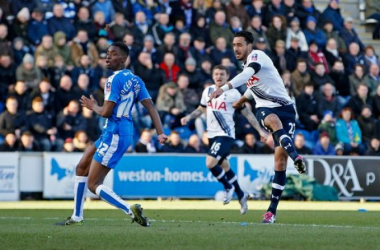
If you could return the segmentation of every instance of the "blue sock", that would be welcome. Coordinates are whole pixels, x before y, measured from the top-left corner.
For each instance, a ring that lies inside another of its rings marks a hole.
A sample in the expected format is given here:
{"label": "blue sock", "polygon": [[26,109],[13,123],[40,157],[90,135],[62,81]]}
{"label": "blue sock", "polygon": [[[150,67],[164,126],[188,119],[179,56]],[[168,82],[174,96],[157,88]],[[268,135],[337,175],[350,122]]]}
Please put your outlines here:
{"label": "blue sock", "polygon": [[129,205],[116,194],[111,189],[104,185],[99,185],[96,189],[96,194],[102,199],[108,203],[120,209],[126,213],[126,214],[131,215],[130,209]]}
{"label": "blue sock", "polygon": [[87,183],[88,177],[86,176],[75,176],[74,196],[74,210],[72,215],[71,218],[76,221],[80,221],[83,220],[83,211],[84,201],[86,196],[87,190]]}
{"label": "blue sock", "polygon": [[235,188],[235,192],[239,200],[244,196],[244,192],[241,189],[239,183],[238,185],[237,177],[234,172],[233,172],[231,168],[229,171],[225,172],[227,178],[230,184],[231,183]]}
{"label": "blue sock", "polygon": [[282,148],[285,149],[288,154],[292,159],[293,161],[299,156],[295,148],[292,140],[287,134],[284,129],[281,129],[276,131],[272,134],[273,136],[279,143]]}
{"label": "blue sock", "polygon": [[275,171],[275,174],[273,179],[272,188],[271,201],[268,211],[274,213],[272,214],[276,214],[277,207],[281,197],[281,195],[285,187],[286,177],[286,171]]}
{"label": "blue sock", "polygon": [[225,189],[231,189],[232,187],[232,186],[229,182],[223,169],[218,165],[217,165],[210,169],[210,170],[213,175],[218,181],[222,183]]}

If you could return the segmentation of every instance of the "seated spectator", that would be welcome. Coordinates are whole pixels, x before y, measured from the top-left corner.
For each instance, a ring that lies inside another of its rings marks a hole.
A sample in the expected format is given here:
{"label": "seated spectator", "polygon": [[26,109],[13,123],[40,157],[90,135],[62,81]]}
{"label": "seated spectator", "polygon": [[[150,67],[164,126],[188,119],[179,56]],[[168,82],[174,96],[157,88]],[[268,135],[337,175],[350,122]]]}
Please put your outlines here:
{"label": "seated spectator", "polygon": [[[132,33],[130,32],[126,32],[124,36],[122,42],[123,40],[124,44],[128,46],[129,50],[129,55],[131,62],[135,62],[137,59],[138,55],[140,51],[140,45],[137,45],[134,38]],[[96,45],[99,52],[99,58],[105,59],[106,58],[106,54],[110,43],[107,39],[103,38],[102,38],[98,40],[97,45]],[[160,51],[160,55],[162,55],[166,54]],[[159,59],[162,60],[162,59],[163,58]],[[173,43],[174,45],[174,40]],[[99,64],[99,59],[98,62]]]}
{"label": "seated spectator", "polygon": [[27,152],[36,152],[41,151],[41,150],[38,144],[35,140],[33,134],[29,131],[24,131],[21,136],[20,142],[18,146],[18,150],[16,151]]}
{"label": "seated spectator", "polygon": [[330,71],[328,63],[325,56],[321,50],[319,49],[317,44],[315,41],[311,41],[309,44],[308,63],[308,67],[310,71],[315,71],[315,66],[318,64],[322,64],[324,67],[326,73],[328,74]]}
{"label": "seated spectator", "polygon": [[18,147],[17,139],[16,135],[12,132],[10,132],[5,135],[5,140],[0,145],[0,152],[12,152],[17,151]]}
{"label": "seated spectator", "polygon": [[236,61],[234,54],[234,53],[232,50],[232,49],[227,48],[227,42],[224,37],[220,37],[216,39],[215,46],[210,52],[210,56],[213,61],[214,65],[220,65],[223,57],[228,57],[232,59],[230,60]]}
{"label": "seated spectator", "polygon": [[40,44],[43,36],[49,34],[49,32],[47,22],[44,18],[44,14],[43,10],[39,8],[35,8],[32,12],[32,18],[28,25],[27,32],[29,41],[31,45],[36,46]]}
{"label": "seated spectator", "polygon": [[159,112],[162,120],[165,127],[172,128],[170,129],[180,126],[180,120],[183,116],[186,108],[182,94],[179,90],[177,85],[174,82],[164,84],[160,89],[156,104],[157,109]]}
{"label": "seated spectator", "polygon": [[202,37],[196,37],[194,41],[194,47],[192,48],[190,48],[190,52],[193,58],[196,60],[197,64],[197,65],[201,65],[201,62],[204,60],[211,60],[210,56],[207,49],[206,48],[206,43],[204,38]]}
{"label": "seated spectator", "polygon": [[243,27],[241,22],[239,18],[235,16],[230,19],[230,21],[231,29],[234,34],[238,32],[243,30]]}
{"label": "seated spectator", "polygon": [[332,67],[331,70],[330,74],[329,74],[333,81],[334,81],[337,93],[338,93],[340,98],[344,98],[343,99],[342,103],[345,104],[346,100],[350,98],[350,92],[348,75],[346,71],[345,70],[344,64],[340,61],[336,61]]}
{"label": "seated spectator", "polygon": [[140,41],[141,44],[141,42],[147,34],[151,34],[151,27],[147,20],[145,13],[142,11],[137,11],[139,12],[135,12],[134,24],[131,28],[135,41]]}
{"label": "seated spectator", "polygon": [[369,94],[372,98],[376,93],[377,88],[380,84],[380,74],[379,65],[376,64],[372,64],[369,69],[369,70],[368,74],[363,78],[365,78],[364,82],[367,82],[369,87]]}
{"label": "seated spectator", "polygon": [[188,87],[197,91],[201,88],[201,75],[199,71],[198,72],[197,67],[195,59],[191,57],[189,57],[185,62],[185,66],[183,70],[179,72],[181,73],[179,74],[186,74],[189,78],[189,85]]}
{"label": "seated spectator", "polygon": [[235,64],[233,62],[232,64],[231,58],[227,57],[223,57],[221,63],[221,65],[225,66],[229,71],[230,73],[230,79],[232,79],[238,74],[238,70]]}
{"label": "seated spectator", "polygon": [[80,151],[74,147],[73,140],[72,138],[67,138],[64,142],[62,152],[69,152],[67,153],[76,152],[82,152]]}
{"label": "seated spectator", "polygon": [[153,142],[151,133],[147,130],[143,130],[141,133],[141,135],[139,141],[136,145],[135,148],[135,152],[138,153],[156,153],[157,151],[156,147]]}
{"label": "seated spectator", "polygon": [[169,52],[164,55],[164,57],[163,62],[159,65],[160,69],[164,72],[165,76],[165,82],[176,82],[177,80],[177,76],[180,70],[180,67],[176,64],[175,63],[175,55]]}
{"label": "seated spectator", "polygon": [[15,37],[12,44],[13,54],[14,61],[17,67],[21,64],[23,59],[26,54],[31,53],[31,51],[29,47],[25,45],[24,40],[20,37]]}
{"label": "seated spectator", "polygon": [[22,8],[17,14],[16,18],[15,18],[10,26],[10,34],[14,37],[21,37],[25,45],[29,45],[29,42],[27,34],[27,28],[29,23],[30,17],[30,12],[31,11],[26,8]]}
{"label": "seated spectator", "polygon": [[307,64],[306,60],[301,58],[297,60],[297,65],[296,70],[291,73],[291,79],[290,79],[293,84],[293,92],[295,97],[296,97],[300,96],[303,90],[305,85],[310,83],[311,79],[310,75],[307,71]]}
{"label": "seated spectator", "polygon": [[90,12],[88,8],[83,6],[81,7],[80,7],[77,13],[77,17],[74,22],[75,30],[87,30],[89,38],[91,41],[95,41],[97,34],[97,30],[94,24],[93,20],[90,19]]}
{"label": "seated spectator", "polygon": [[160,53],[154,46],[154,40],[153,36],[148,34],[148,35],[145,36],[143,42],[142,52],[148,53],[149,54],[154,65],[159,65],[160,61],[162,57],[159,53]]}
{"label": "seated spectator", "polygon": [[46,35],[42,37],[42,41],[40,45],[36,48],[35,54],[35,58],[38,58],[38,56],[45,56],[47,60],[47,65],[48,67],[52,67],[54,63],[54,58],[58,53],[57,49],[53,46],[53,37],[49,35]]}
{"label": "seated spectator", "polygon": [[[246,30],[252,33],[252,34],[254,38],[254,47],[256,47],[259,40],[259,38],[260,38],[264,39],[268,49],[269,48],[270,48],[266,34],[266,29],[262,24],[262,20],[260,16],[258,15],[256,15],[251,18],[251,20],[250,25]],[[259,1],[254,1],[257,2],[262,2],[262,0],[257,0]]]}
{"label": "seated spectator", "polygon": [[62,150],[63,141],[57,137],[57,128],[53,124],[53,116],[44,110],[44,106],[43,101],[41,97],[38,96],[33,99],[32,104],[32,111],[27,112],[27,130],[30,131],[35,139],[39,143],[41,151],[49,151],[54,150],[58,152]]}
{"label": "seated spectator", "polygon": [[335,47],[338,51],[338,52],[343,54],[347,52],[347,47],[343,39],[339,36],[339,32],[335,30],[333,30],[333,26],[332,22],[328,21],[326,21],[323,26],[323,30],[326,36],[327,40],[334,39],[335,41]]}
{"label": "seated spectator", "polygon": [[330,143],[330,139],[328,133],[324,132],[322,132],[319,140],[315,146],[313,150],[313,154],[316,155],[335,155],[335,151],[334,146]]}
{"label": "seated spectator", "polygon": [[273,53],[272,60],[274,64],[274,65],[277,69],[279,74],[283,74],[281,73],[289,68],[288,66],[287,68],[287,61],[285,55],[285,42],[282,40],[277,40],[273,49]]}
{"label": "seated spectator", "polygon": [[4,24],[0,24],[0,47],[1,55],[8,55],[13,56],[13,53],[11,44],[8,37],[8,27]]}
{"label": "seated spectator", "polygon": [[238,17],[240,20],[244,29],[248,27],[249,21],[249,16],[247,12],[242,3],[242,0],[232,0],[229,5],[227,5],[225,9],[227,17],[227,20],[230,20],[230,24],[232,25],[231,23],[231,19],[234,17]]}
{"label": "seated spectator", "polygon": [[358,65],[355,65],[355,71],[349,76],[350,90],[350,95],[352,96],[356,95],[356,92],[358,87],[360,83],[363,83],[370,87],[369,83],[365,80],[367,80],[365,73],[366,71],[364,66],[360,64],[356,64]]}
{"label": "seated spectator", "polygon": [[[193,9],[193,5],[192,1],[188,0],[182,0],[178,1],[175,1],[170,3],[171,8],[172,6],[171,18],[172,22],[185,19],[184,21],[184,25],[186,28],[190,28],[190,27],[194,22],[195,24],[196,16],[196,12],[194,8]],[[186,17],[186,18],[183,17],[187,16]]]}
{"label": "seated spectator", "polygon": [[224,11],[222,10],[218,10],[215,14],[214,19],[210,24],[210,36],[211,42],[212,44],[216,44],[216,40],[220,37],[224,37],[227,43],[227,47],[231,47],[233,38],[233,34],[229,26],[226,21],[226,15]]}
{"label": "seated spectator", "polygon": [[306,28],[307,20],[307,19],[309,16],[313,16],[318,24],[319,22],[320,24],[320,19],[321,15],[320,11],[315,7],[313,1],[307,0],[302,0],[300,5],[296,13],[296,15],[300,20],[301,27],[302,29]]}
{"label": "seated spectator", "polygon": [[261,21],[263,19],[265,12],[264,14],[263,7],[264,5],[263,0],[252,0],[250,4],[246,5],[245,6],[246,11],[250,18],[254,18],[252,17],[257,16],[260,18]]}
{"label": "seated spectator", "polygon": [[380,156],[380,144],[379,139],[375,138],[372,138],[370,142],[370,144],[366,152],[365,153],[366,156]]}
{"label": "seated spectator", "polygon": [[123,41],[123,36],[124,38],[125,33],[129,31],[128,23],[127,22],[124,18],[124,15],[121,13],[116,13],[114,19],[112,26],[110,28],[112,33],[113,33],[115,40],[113,41]]}
{"label": "seated spectator", "polygon": [[188,33],[184,33],[179,36],[178,49],[176,56],[176,62],[182,69],[184,66],[184,64],[187,58],[191,57],[191,51],[192,49],[190,43],[191,45],[191,35]]}
{"label": "seated spectator", "polygon": [[[280,0],[272,0],[268,2],[263,9],[264,12],[263,23],[266,27],[270,27],[270,23],[275,15],[282,16],[284,17],[284,21],[286,21],[285,16],[285,9]],[[286,39],[281,39],[284,40]]]}
{"label": "seated spectator", "polygon": [[1,113],[0,116],[0,142],[2,142],[8,133],[15,133],[16,137],[20,138],[20,133],[22,129],[25,130],[26,121],[26,117],[24,112],[19,112],[17,111],[18,107],[18,103],[16,98],[12,96],[11,96],[6,99],[6,110]]}
{"label": "seated spectator", "polygon": [[375,52],[375,50],[373,46],[371,45],[369,45],[365,47],[364,52],[364,56],[366,63],[366,68],[369,69],[372,64],[378,64],[376,65],[380,66],[380,61],[378,56]]}
{"label": "seated spectator", "polygon": [[25,82],[21,81],[17,81],[15,86],[14,91],[10,92],[9,95],[14,97],[17,99],[18,107],[17,111],[19,112],[26,111],[30,109],[31,101],[29,93],[27,91],[27,87]]}
{"label": "seated spectator", "polygon": [[306,40],[306,38],[303,32],[300,28],[300,21],[297,17],[293,17],[295,18],[291,19],[290,26],[291,27],[287,29],[286,45],[286,49],[288,49],[292,46],[290,45],[292,37],[293,38],[297,38],[299,47],[301,51],[306,52],[308,51],[308,44]]}
{"label": "seated spectator", "polygon": [[199,138],[198,135],[194,134],[189,137],[189,138],[187,146],[184,149],[184,153],[193,153],[191,154],[200,153],[206,153],[209,151],[205,151],[203,147],[201,147],[201,143]]}
{"label": "seated spectator", "polygon": [[310,44],[311,41],[315,41],[317,44],[319,49],[321,49],[326,46],[327,39],[325,35],[322,30],[317,27],[316,19],[314,17],[310,16],[307,19],[307,26],[305,30],[304,29],[304,34],[306,38],[307,43]]}
{"label": "seated spectator", "polygon": [[351,17],[346,17],[344,21],[344,26],[340,31],[340,35],[344,41],[347,47],[352,43],[357,43],[359,46],[361,51],[364,51],[365,46],[364,45],[360,39],[353,26],[353,18]]}
{"label": "seated spectator", "polygon": [[189,114],[196,109],[199,105],[200,99],[196,91],[193,89],[188,88],[189,83],[189,79],[187,75],[186,74],[182,74],[178,76],[178,79],[177,83],[179,90],[182,94],[186,108],[186,114]]}
{"label": "seated spectator", "polygon": [[361,113],[362,110],[365,105],[371,105],[372,101],[368,94],[368,89],[367,85],[360,83],[357,89],[356,95],[350,98],[350,99],[346,105],[346,107],[350,108],[350,109],[353,113],[353,117],[358,117]]}
{"label": "seated spectator", "polygon": [[29,55],[31,54],[26,54],[23,59],[23,61],[21,65],[17,68],[16,73],[16,77],[17,81],[24,81],[27,85],[28,88],[32,89],[38,86],[38,84],[41,80],[42,79],[40,70],[34,65],[34,61],[33,56]]}
{"label": "seated spectator", "polygon": [[297,60],[301,58],[307,59],[308,54],[305,52],[301,51],[300,47],[299,46],[299,41],[297,37],[292,37],[290,40],[290,48],[287,49],[285,53],[286,63],[287,69],[291,72],[293,72],[296,68],[297,64]]}
{"label": "seated spectator", "polygon": [[365,66],[365,59],[363,55],[360,51],[359,45],[356,43],[350,43],[352,44],[348,45],[348,53],[346,53],[343,59],[345,65],[346,71],[346,73],[351,74],[355,71],[354,70],[356,64],[360,64]]}
{"label": "seated spectator", "polygon": [[71,53],[71,60],[75,66],[79,67],[81,66],[80,61],[80,60],[83,55],[87,55],[92,63],[92,67],[96,67],[98,58],[99,57],[98,52],[94,43],[89,40],[88,36],[88,32],[85,30],[79,30],[70,47]]}
{"label": "seated spectator", "polygon": [[93,13],[100,11],[105,15],[105,19],[106,23],[111,23],[114,19],[115,14],[115,10],[111,1],[109,0],[98,0],[92,4],[91,11]]}
{"label": "seated spectator", "polygon": [[371,139],[377,137],[379,133],[378,129],[379,127],[378,121],[373,118],[372,114],[372,110],[370,106],[369,105],[365,105],[362,109],[360,116],[356,119],[362,132],[362,141],[366,146],[370,144]]}
{"label": "seated spectator", "polygon": [[333,84],[334,84],[334,82],[330,76],[326,73],[325,65],[322,64],[322,63],[319,63],[315,64],[315,69],[312,73],[311,71],[311,82],[314,84],[316,92],[317,91],[319,91],[322,86],[328,83]]}
{"label": "seated spectator", "polygon": [[303,93],[296,99],[297,112],[298,112],[300,122],[304,125],[306,130],[311,131],[317,129],[318,125],[319,124],[321,115],[318,108],[319,106],[319,101],[315,93],[314,92],[314,86],[310,83],[305,85]]}
{"label": "seated spectator", "polygon": [[91,143],[86,132],[82,130],[78,130],[75,134],[73,139],[73,143],[75,150],[76,148],[78,152],[84,152],[88,147]]}
{"label": "seated spectator", "polygon": [[169,137],[169,139],[167,143],[161,148],[160,152],[165,153],[183,153],[184,151],[184,147],[181,141],[181,139],[179,133],[175,131],[172,131]]}
{"label": "seated spectator", "polygon": [[101,134],[101,130],[99,122],[99,116],[96,115],[93,111],[83,107],[82,109],[82,113],[83,117],[85,120],[87,125],[86,128],[86,132],[89,139],[89,141],[95,142],[99,137]]}
{"label": "seated spectator", "polygon": [[2,85],[5,90],[8,91],[13,89],[16,81],[16,65],[12,62],[12,58],[8,55],[1,55],[0,58],[0,86]]}
{"label": "seated spectator", "polygon": [[74,94],[72,86],[73,86],[72,80],[71,80],[70,76],[66,75],[64,75],[60,80],[59,86],[56,92],[56,96],[57,102],[56,100],[57,106],[57,110],[62,110],[68,105],[71,100],[73,100],[73,94]]}
{"label": "seated spectator", "polygon": [[295,136],[294,143],[295,148],[297,152],[298,153],[302,155],[311,155],[312,153],[310,149],[306,146],[305,145],[305,138],[303,134],[299,133],[298,132]]}
{"label": "seated spectator", "polygon": [[372,101],[372,106],[373,114],[374,118],[379,119],[380,119],[380,84],[377,88],[376,94],[373,98]]}
{"label": "seated spectator", "polygon": [[335,88],[332,84],[327,82],[326,84],[321,87],[321,95],[318,110],[319,108],[319,113],[322,114],[327,111],[331,111],[333,115],[334,116],[338,116],[342,108],[342,107],[339,101],[336,96],[336,92]]}
{"label": "seated spectator", "polygon": [[82,74],[86,74],[89,78],[89,86],[92,90],[97,88],[101,73],[94,68],[90,58],[88,55],[85,54],[80,57],[79,62],[79,66],[74,67],[72,71],[71,72],[71,77],[73,81],[74,85],[76,85],[79,77]]}
{"label": "seated spectator", "polygon": [[325,48],[324,47],[322,51],[326,58],[326,59],[330,66],[335,65],[333,64],[337,61],[341,61],[342,59],[342,55],[339,51],[337,47],[337,43],[335,39],[333,38],[329,38],[327,41]]}
{"label": "seated spectator", "polygon": [[89,97],[92,93],[92,92],[90,89],[90,81],[88,75],[84,74],[80,74],[77,81],[77,85],[73,87],[73,99],[78,100],[84,95]]}
{"label": "seated spectator", "polygon": [[246,154],[260,154],[261,152],[261,145],[258,144],[254,135],[255,134],[249,133],[245,135],[245,138],[243,146],[240,148],[239,153]]}
{"label": "seated spectator", "polygon": [[202,85],[204,89],[204,83],[207,79],[208,80],[212,79],[212,63],[210,59],[203,59],[201,62],[200,66],[200,70],[199,72],[201,76],[201,82],[200,84],[202,88]]}
{"label": "seated spectator", "polygon": [[279,40],[285,41],[286,39],[287,31],[286,24],[286,20],[283,16],[279,15],[274,15],[271,21],[271,23],[268,29],[266,34],[271,48],[273,50],[275,49],[276,41]]}
{"label": "seated spectator", "polygon": [[270,58],[272,58],[272,54],[270,46],[267,46],[267,42],[268,43],[265,38],[261,37],[257,40],[255,49],[256,49],[260,50],[267,54]]}
{"label": "seated spectator", "polygon": [[336,143],[335,149],[336,155],[339,156],[343,156],[344,154],[344,148],[342,144],[338,143],[337,145]]}
{"label": "seated spectator", "polygon": [[321,21],[324,23],[328,21],[330,21],[333,25],[333,29],[337,31],[340,31],[343,27],[343,23],[344,21],[342,16],[340,12],[339,4],[339,0],[330,0],[329,3],[329,4],[325,10],[323,12],[321,17]]}
{"label": "seated spectator", "polygon": [[[41,73],[41,78],[44,79],[44,78],[49,79],[52,77],[51,74],[51,72],[47,64],[48,62],[47,57],[42,55],[41,55],[37,57],[36,58],[36,63],[35,63],[37,68],[38,68]],[[38,87],[37,85],[36,87]]]}
{"label": "seated spectator", "polygon": [[56,92],[52,91],[52,87],[48,79],[42,79],[42,80],[39,84],[39,85],[38,89],[36,89],[31,93],[31,97],[32,101],[37,96],[41,98],[43,102],[44,108],[47,112],[53,115],[55,115],[58,111],[58,106],[56,102]]}
{"label": "seated spectator", "polygon": [[159,13],[158,16],[158,22],[152,26],[152,31],[155,42],[158,46],[162,45],[163,43],[164,38],[167,33],[172,32],[174,27],[169,22],[169,15],[166,13]]}
{"label": "seated spectator", "polygon": [[347,107],[342,110],[340,117],[336,123],[336,132],[339,143],[342,143],[344,148],[344,154],[348,155],[351,154],[358,154],[363,155],[365,149],[362,143],[362,133],[359,126],[357,121],[354,118],[354,114],[350,108]]}
{"label": "seated spectator", "polygon": [[67,107],[66,107],[58,114],[56,122],[60,137],[64,139],[69,138],[73,138],[76,132],[80,130],[86,130],[87,125],[82,115],[81,115],[79,102],[76,100],[71,100],[68,105]]}
{"label": "seated spectator", "polygon": [[50,73],[51,77],[50,81],[54,90],[57,90],[59,86],[60,80],[62,77],[68,73],[68,70],[61,55],[57,55],[54,59],[54,65],[51,69],[50,67]]}
{"label": "seated spectator", "polygon": [[[108,28],[108,24],[105,20],[105,16],[103,12],[99,11],[98,11],[93,14],[94,24],[94,25],[96,29],[96,36],[95,40],[98,39],[102,37],[112,40],[114,39],[114,35],[112,34],[111,29]],[[142,35],[141,40],[143,37]]]}
{"label": "seated spectator", "polygon": [[[64,33],[60,31],[54,34],[54,46],[58,53],[62,58],[65,65],[65,66],[69,71],[73,69],[73,63],[71,60],[71,55],[70,46],[67,42],[65,33]],[[56,60],[56,57],[54,57],[54,60]]]}
{"label": "seated spectator", "polygon": [[197,20],[195,24],[190,27],[190,33],[193,38],[198,38],[202,37],[203,38],[203,42],[205,42],[205,45],[210,44],[210,40],[209,35],[210,32],[206,21],[205,16],[201,15],[197,15]]}
{"label": "seated spectator", "polygon": [[336,145],[338,142],[336,135],[336,120],[335,120],[333,112],[332,112],[329,110],[328,110],[323,113],[323,118],[321,122],[318,127],[318,132],[319,130],[320,134],[324,132],[329,134],[330,142],[334,145]]}
{"label": "seated spectator", "polygon": [[69,19],[63,16],[63,14],[64,14],[62,5],[60,3],[56,3],[53,8],[53,12],[54,16],[49,19],[48,20],[48,27],[50,35],[54,35],[56,32],[61,31],[65,33],[68,40],[70,40],[74,38],[75,34],[75,28],[72,23]]}

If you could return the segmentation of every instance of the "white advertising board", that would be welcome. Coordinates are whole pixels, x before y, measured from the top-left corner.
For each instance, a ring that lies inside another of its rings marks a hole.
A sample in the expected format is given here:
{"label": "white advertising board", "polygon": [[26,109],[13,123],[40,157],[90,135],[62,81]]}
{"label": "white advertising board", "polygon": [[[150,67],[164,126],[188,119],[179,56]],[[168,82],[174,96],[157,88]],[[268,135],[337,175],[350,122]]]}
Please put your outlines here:
{"label": "white advertising board", "polygon": [[19,154],[14,152],[10,153],[0,153],[0,160],[1,158],[0,165],[0,201],[15,201],[19,200],[19,196],[18,173],[18,168]]}

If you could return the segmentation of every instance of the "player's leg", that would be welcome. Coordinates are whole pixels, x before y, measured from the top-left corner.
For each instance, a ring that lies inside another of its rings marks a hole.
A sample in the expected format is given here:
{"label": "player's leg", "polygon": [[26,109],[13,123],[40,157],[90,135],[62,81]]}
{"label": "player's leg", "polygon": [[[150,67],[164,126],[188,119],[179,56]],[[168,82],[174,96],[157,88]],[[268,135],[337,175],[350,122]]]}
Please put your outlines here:
{"label": "player's leg", "polygon": [[272,186],[271,201],[267,213],[265,213],[263,217],[262,223],[274,223],[276,219],[276,215],[277,207],[279,203],[282,193],[285,187],[286,177],[286,170],[288,154],[282,147],[277,146],[275,149],[275,174],[273,180]]}
{"label": "player's leg", "polygon": [[61,222],[56,223],[56,225],[83,225],[83,214],[84,202],[86,195],[87,191],[88,175],[92,159],[96,149],[95,145],[90,145],[85,151],[81,159],[76,167],[76,172],[74,190],[74,207],[72,216]]}
{"label": "player's leg", "polygon": [[229,182],[230,183],[234,186],[236,195],[237,195],[239,202],[241,206],[240,212],[241,214],[245,214],[247,212],[248,206],[247,202],[249,198],[249,194],[245,192],[242,191],[238,182],[238,181],[237,177],[233,171],[230,167],[230,164],[228,159],[226,159],[222,162],[221,166],[225,172],[227,178]]}
{"label": "player's leg", "polygon": [[294,165],[298,172],[302,174],[306,172],[306,167],[303,161],[303,158],[298,154],[296,150],[291,136],[294,132],[295,126],[295,122],[288,122],[287,118],[284,122],[290,124],[283,124],[287,126],[282,127],[284,126],[280,119],[276,114],[272,113],[265,117],[264,122],[265,126],[271,129],[274,140],[278,142],[279,146],[284,149],[294,162]]}

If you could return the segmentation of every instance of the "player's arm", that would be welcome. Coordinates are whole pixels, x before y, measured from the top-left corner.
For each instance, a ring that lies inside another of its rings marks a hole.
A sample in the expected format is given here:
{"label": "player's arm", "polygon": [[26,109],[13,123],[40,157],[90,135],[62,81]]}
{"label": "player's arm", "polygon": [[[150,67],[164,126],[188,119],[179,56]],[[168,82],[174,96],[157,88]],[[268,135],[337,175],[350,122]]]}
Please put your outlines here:
{"label": "player's arm", "polygon": [[181,123],[182,125],[186,125],[188,121],[195,119],[201,115],[206,112],[206,107],[204,107],[201,105],[199,105],[198,108],[188,115],[184,117],[181,119]]}
{"label": "player's arm", "polygon": [[147,110],[152,120],[157,132],[158,138],[157,138],[160,143],[163,144],[166,142],[167,138],[167,137],[164,133],[162,125],[158,112],[151,99],[150,98],[146,98],[148,99],[145,99],[140,102]]}
{"label": "player's arm", "polygon": [[265,141],[267,139],[268,135],[268,133],[264,130],[261,127],[257,119],[250,109],[246,105],[241,111],[241,113],[248,121],[256,131],[260,134],[261,140],[261,141]]}
{"label": "player's arm", "polygon": [[112,111],[115,106],[116,103],[112,101],[109,101],[105,100],[103,106],[99,106],[97,102],[91,94],[90,98],[85,97],[87,96],[82,96],[80,100],[82,106],[94,111],[97,114],[105,118],[107,118],[111,116],[112,115]]}

